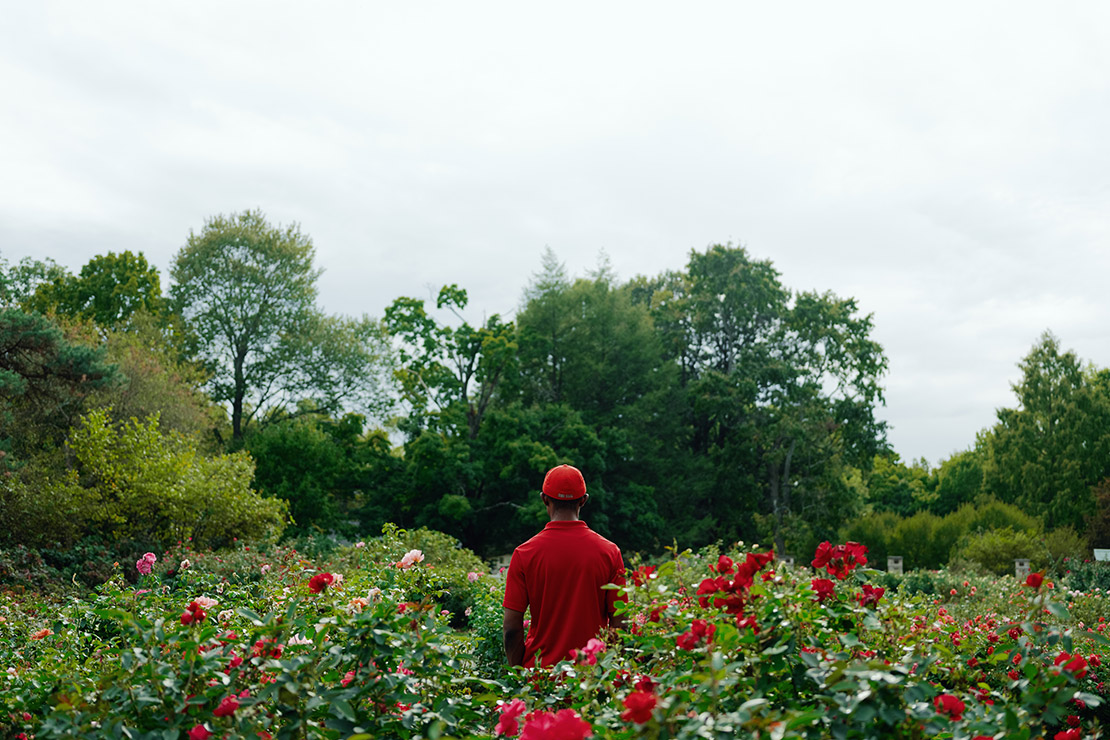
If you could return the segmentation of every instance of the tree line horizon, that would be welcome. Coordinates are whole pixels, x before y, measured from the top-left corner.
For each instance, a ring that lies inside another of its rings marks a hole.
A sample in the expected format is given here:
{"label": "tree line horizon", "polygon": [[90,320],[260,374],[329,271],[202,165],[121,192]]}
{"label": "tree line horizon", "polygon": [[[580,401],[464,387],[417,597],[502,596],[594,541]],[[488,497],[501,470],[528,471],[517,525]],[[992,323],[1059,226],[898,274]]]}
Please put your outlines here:
{"label": "tree line horizon", "polygon": [[[171,264],[169,291],[141,252],[106,253],[72,273],[49,258],[0,265],[0,523],[9,524],[0,546],[61,547],[100,536],[151,544],[202,531],[214,547],[228,542],[236,529],[257,535],[376,532],[385,523],[442,530],[487,557],[507,551],[541,527],[546,518],[537,492],[545,470],[567,461],[583,470],[592,498],[584,514],[592,527],[630,551],[659,556],[665,548],[744,540],[796,555],[848,532],[872,539],[875,552],[939,536],[957,518],[947,551],[908,559],[948,558],[993,535],[996,549],[1014,549],[1015,538],[1051,540],[1046,556],[1110,543],[1110,371],[1085,364],[1046,330],[1021,361],[1015,408],[998,409],[996,424],[979,432],[973,445],[937,463],[903,462],[887,441],[886,423],[877,418],[888,361],[857,301],[826,291],[794,291],[784,285],[770,260],[754,259],[744,247],[718,244],[691,251],[685,268],[620,282],[604,263],[585,277],[571,278],[550,248],[527,286],[516,315],[469,322],[466,286],[444,285],[433,300],[396,296],[380,319],[325,314],[317,304],[315,248],[297,225],[273,225],[257,209],[213,217],[189,236]],[[33,507],[43,494],[68,503],[64,525]],[[205,489],[225,487],[220,500]]]}

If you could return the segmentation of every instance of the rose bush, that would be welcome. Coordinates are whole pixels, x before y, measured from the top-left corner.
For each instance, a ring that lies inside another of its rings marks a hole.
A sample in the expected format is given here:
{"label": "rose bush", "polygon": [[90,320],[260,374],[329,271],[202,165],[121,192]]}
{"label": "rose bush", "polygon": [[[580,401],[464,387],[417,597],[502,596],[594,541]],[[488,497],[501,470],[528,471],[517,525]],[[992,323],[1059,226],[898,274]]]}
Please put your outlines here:
{"label": "rose bush", "polygon": [[[825,543],[814,556],[821,571],[777,565],[770,553],[737,549],[674,553],[666,561],[632,569],[625,615],[628,628],[593,639],[571,658],[545,670],[509,670],[498,660],[502,580],[478,571],[471,560],[456,574],[435,552],[392,530],[383,542],[342,549],[323,563],[277,549],[268,557],[165,553],[137,586],[127,585],[122,573],[87,599],[48,603],[37,597],[7,595],[0,603],[0,736],[46,738],[153,737],[342,738],[401,737],[570,737],[973,738],[1098,737],[1103,719],[1105,601],[1100,592],[1068,590],[1048,579],[965,579],[945,574],[952,593],[923,595],[868,569],[862,545]],[[445,609],[446,592],[464,589],[467,615]],[[223,563],[206,565],[214,556],[242,563],[242,577]],[[470,630],[453,629],[461,617]]]}

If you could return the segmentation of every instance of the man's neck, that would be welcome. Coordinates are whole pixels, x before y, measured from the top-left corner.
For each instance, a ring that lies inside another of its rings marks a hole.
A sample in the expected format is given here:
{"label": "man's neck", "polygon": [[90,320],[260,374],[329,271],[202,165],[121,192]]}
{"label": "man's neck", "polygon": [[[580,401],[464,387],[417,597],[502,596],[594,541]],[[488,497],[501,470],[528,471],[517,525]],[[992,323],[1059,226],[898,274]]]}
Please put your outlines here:
{"label": "man's neck", "polygon": [[557,521],[580,521],[577,512],[569,511],[555,511],[550,516],[550,521],[554,522]]}

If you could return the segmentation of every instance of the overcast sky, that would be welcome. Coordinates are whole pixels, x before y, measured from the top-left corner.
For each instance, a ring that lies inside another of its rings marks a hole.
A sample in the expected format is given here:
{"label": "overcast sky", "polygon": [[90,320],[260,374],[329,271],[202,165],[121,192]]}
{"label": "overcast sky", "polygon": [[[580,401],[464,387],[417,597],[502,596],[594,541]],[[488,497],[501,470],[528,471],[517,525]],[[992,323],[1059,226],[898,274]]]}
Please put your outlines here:
{"label": "overcast sky", "polygon": [[446,282],[468,289],[473,317],[512,313],[548,245],[576,276],[591,270],[604,249],[620,279],[682,268],[691,250],[731,241],[774,263],[787,287],[856,297],[891,360],[884,409],[892,443],[905,460],[924,456],[932,463],[970,446],[1000,406],[1012,406],[1016,364],[1046,328],[1087,361],[1110,367],[1110,2],[855,3],[635,3],[337,2],[0,2],[0,256],[52,258],[75,271],[97,253],[139,249],[166,274],[172,256],[209,216],[258,206],[275,223],[299,222],[317,246],[322,303],[330,312],[379,315],[397,295],[425,296]]}

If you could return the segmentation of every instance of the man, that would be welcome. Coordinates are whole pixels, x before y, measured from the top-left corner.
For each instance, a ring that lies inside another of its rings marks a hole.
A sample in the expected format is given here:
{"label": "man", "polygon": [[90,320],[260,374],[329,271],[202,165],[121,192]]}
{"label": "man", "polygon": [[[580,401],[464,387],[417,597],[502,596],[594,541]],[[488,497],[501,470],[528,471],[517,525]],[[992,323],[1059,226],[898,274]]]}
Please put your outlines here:
{"label": "man", "polygon": [[[560,465],[547,472],[543,483],[541,497],[546,506],[550,521],[541,532],[515,549],[508,569],[504,599],[503,638],[509,665],[533,666],[537,655],[541,665],[548,666],[568,657],[572,650],[582,648],[606,626],[621,627],[614,613],[617,590],[601,588],[607,584],[624,585],[624,568],[621,553],[616,545],[592,531],[580,517],[581,508],[589,498],[581,471],[571,465]],[[526,641],[524,637],[524,611],[531,611],[531,622]]]}

